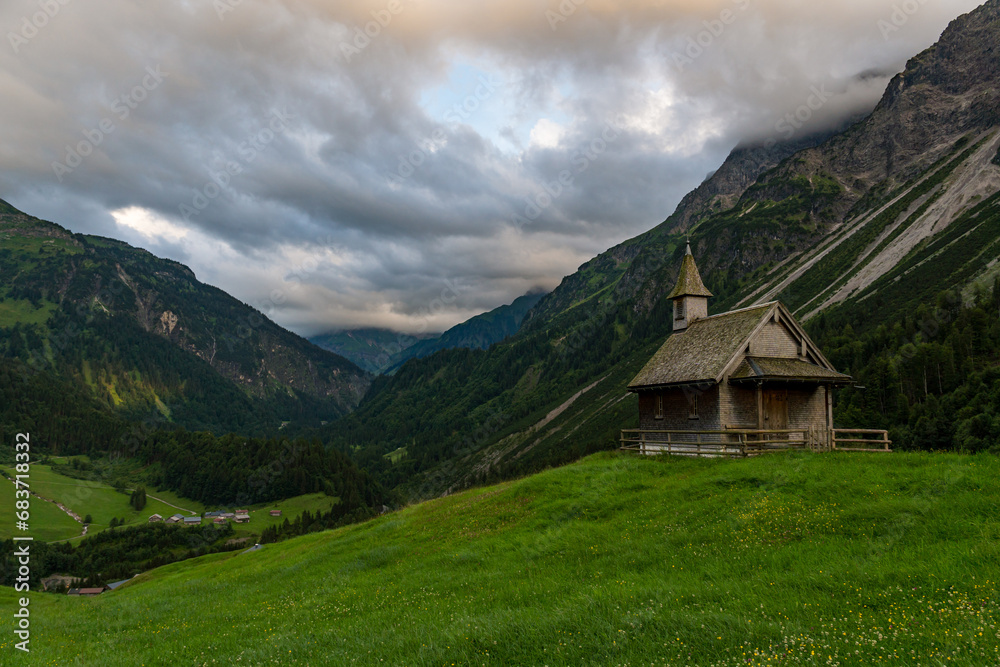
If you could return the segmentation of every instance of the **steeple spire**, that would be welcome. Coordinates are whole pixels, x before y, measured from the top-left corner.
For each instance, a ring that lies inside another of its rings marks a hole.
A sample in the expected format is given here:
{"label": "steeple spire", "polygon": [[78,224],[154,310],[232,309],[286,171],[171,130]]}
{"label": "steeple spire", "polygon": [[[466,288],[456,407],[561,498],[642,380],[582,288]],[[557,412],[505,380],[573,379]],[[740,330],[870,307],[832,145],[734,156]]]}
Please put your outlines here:
{"label": "steeple spire", "polygon": [[707,316],[707,300],[714,295],[704,285],[691,250],[690,239],[688,241],[675,288],[668,297],[674,301],[674,331],[682,331],[688,328],[689,324],[697,319]]}
{"label": "steeple spire", "polygon": [[688,242],[685,255],[683,259],[676,286],[668,297],[671,299],[684,296],[691,296],[710,297],[714,296],[705,286],[701,278],[691,250],[690,242]]}

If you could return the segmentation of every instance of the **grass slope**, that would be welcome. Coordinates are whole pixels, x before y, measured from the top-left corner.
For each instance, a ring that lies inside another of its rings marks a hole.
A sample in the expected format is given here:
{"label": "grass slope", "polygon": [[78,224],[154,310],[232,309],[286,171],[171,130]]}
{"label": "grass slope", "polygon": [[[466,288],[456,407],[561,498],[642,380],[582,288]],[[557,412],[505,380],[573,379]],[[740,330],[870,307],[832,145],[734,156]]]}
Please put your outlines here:
{"label": "grass slope", "polygon": [[[723,665],[772,664],[995,664],[1000,657],[996,592],[1000,522],[993,499],[1000,493],[1000,459],[923,454],[863,455],[778,455],[750,460],[656,460],[608,452],[528,478],[424,503],[361,525],[306,536],[245,554],[218,554],[161,568],[95,600],[32,593],[32,651],[39,664],[162,665],[224,663],[270,664],[547,665],[676,664]],[[0,603],[13,609],[15,592],[3,589]],[[0,637],[0,655],[11,651],[12,635]]]}
{"label": "grass slope", "polygon": [[[175,509],[171,504],[200,513],[206,510],[202,504],[179,497],[169,492],[148,489],[149,494],[166,501],[166,503],[148,497],[146,508],[137,513],[129,504],[129,495],[117,491],[102,482],[74,479],[53,472],[49,465],[32,465],[29,483],[32,491],[47,499],[59,502],[82,517],[91,515],[93,522],[89,529],[89,535],[107,529],[113,518],[125,519],[126,524],[133,525],[146,522],[153,513],[166,517],[176,513],[189,514]],[[32,535],[37,539],[48,541],[80,537],[82,526],[53,504],[32,497]],[[0,506],[0,539],[9,539],[13,533],[14,515],[14,506],[12,502]],[[15,474],[13,468],[2,466],[9,475]],[[9,481],[1,480],[12,487]]]}
{"label": "grass slope", "polygon": [[[170,491],[147,488],[147,505],[139,513],[130,507],[128,494],[124,494],[101,482],[75,479],[58,474],[47,465],[33,465],[31,469],[30,489],[45,498],[59,502],[82,517],[91,514],[93,521],[87,534],[94,534],[107,529],[112,518],[125,519],[125,525],[142,525],[155,513],[165,518],[177,513],[187,517],[193,512],[199,515],[211,509],[201,503],[180,496]],[[339,499],[321,493],[313,493],[250,507],[251,523],[235,525],[235,537],[257,536],[267,527],[278,526],[286,520],[292,522],[307,510],[314,514],[328,511]],[[81,539],[82,526],[55,505],[33,497],[31,501],[31,534],[36,540],[47,541],[70,540],[75,543]],[[19,531],[14,530],[14,485],[7,480],[0,480],[0,539],[8,539]],[[282,517],[272,517],[269,513],[273,508],[282,510]],[[11,467],[0,466],[6,473],[14,475]]]}
{"label": "grass slope", "polygon": [[10,480],[0,477],[0,540],[10,539],[14,535],[29,534],[35,539],[48,542],[71,538],[80,535],[83,527],[54,504],[42,501],[35,497],[31,497],[30,533],[24,533],[15,529],[15,486]]}

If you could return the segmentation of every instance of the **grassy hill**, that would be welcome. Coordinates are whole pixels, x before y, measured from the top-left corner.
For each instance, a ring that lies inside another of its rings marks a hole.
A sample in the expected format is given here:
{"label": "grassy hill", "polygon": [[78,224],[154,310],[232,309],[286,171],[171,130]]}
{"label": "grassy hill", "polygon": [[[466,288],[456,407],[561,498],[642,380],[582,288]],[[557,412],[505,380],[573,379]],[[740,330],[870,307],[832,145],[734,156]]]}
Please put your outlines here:
{"label": "grassy hill", "polygon": [[[255,552],[217,554],[156,569],[116,591],[91,600],[32,593],[32,652],[38,664],[166,665],[244,662],[248,664],[576,665],[647,664],[749,665],[994,664],[1000,659],[996,583],[1000,577],[1000,522],[994,500],[1000,492],[1000,459],[942,454],[788,454],[745,460],[647,459],[605,452],[535,476],[427,502],[369,522],[273,544]],[[12,609],[16,594],[3,588],[0,603]],[[12,651],[12,637],[0,637],[0,654]]]}
{"label": "grassy hill", "polygon": [[[93,520],[87,534],[94,534],[108,528],[112,519],[124,520],[127,525],[143,524],[155,513],[166,517],[178,512],[187,515],[206,511],[201,503],[181,498],[167,491],[162,491],[152,488],[148,489],[148,498],[146,507],[140,512],[129,506],[129,495],[100,482],[67,477],[54,472],[50,466],[36,464],[31,467],[30,485],[32,491],[44,498],[61,504],[81,517],[91,516]],[[51,503],[42,502],[37,498],[32,498],[32,507],[36,510],[48,510],[56,515],[51,522],[44,514],[35,525],[51,534],[37,537],[49,541],[73,538],[81,535],[82,525]],[[0,539],[9,539],[14,533],[14,507],[11,503],[0,510]],[[12,466],[0,466],[0,470],[13,477],[15,473]],[[8,480],[0,480],[12,488]],[[184,508],[183,512],[172,505]]]}
{"label": "grassy hill", "polygon": [[[119,492],[107,484],[98,481],[70,478],[53,471],[52,466],[35,464],[31,469],[31,488],[33,492],[53,502],[45,502],[36,497],[32,497],[33,534],[35,539],[49,542],[64,540],[78,542],[83,526],[54,504],[58,502],[81,517],[91,515],[93,520],[87,532],[90,536],[107,529],[112,519],[117,519],[124,526],[145,525],[152,514],[159,514],[165,518],[175,514],[186,516],[199,515],[214,508],[168,491],[147,486],[147,505],[139,512],[130,506],[128,493]],[[234,527],[236,536],[259,536],[264,528],[279,525],[285,520],[293,521],[306,510],[312,513],[327,511],[338,499],[322,493],[312,493],[250,506],[251,523]],[[0,540],[6,540],[19,533],[14,530],[14,485],[7,480],[0,479],[0,502],[7,500],[0,508]],[[282,509],[282,517],[270,517],[270,509]],[[14,469],[9,466],[0,466],[7,475],[14,476]]]}

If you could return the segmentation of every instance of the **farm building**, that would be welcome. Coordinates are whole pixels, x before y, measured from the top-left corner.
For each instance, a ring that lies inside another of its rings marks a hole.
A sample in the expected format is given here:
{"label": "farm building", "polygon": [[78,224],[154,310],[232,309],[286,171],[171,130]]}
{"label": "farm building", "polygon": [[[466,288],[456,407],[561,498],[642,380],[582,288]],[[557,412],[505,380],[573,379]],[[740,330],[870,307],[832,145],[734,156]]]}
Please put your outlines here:
{"label": "farm building", "polygon": [[163,517],[158,514],[154,514],[149,517],[148,522],[150,523],[161,522],[163,521]]}
{"label": "farm building", "polygon": [[276,510],[270,510],[269,514],[273,517],[278,517],[282,516],[282,511],[280,510],[274,509]]}
{"label": "farm building", "polygon": [[[86,588],[74,589],[71,590],[78,590],[78,595],[87,597],[91,597],[96,596],[102,594],[105,590],[109,590],[107,586],[102,587]],[[70,595],[75,594],[73,593],[69,593]]]}
{"label": "farm building", "polygon": [[193,516],[191,517],[184,517],[183,522],[185,526],[196,525],[201,525],[201,516]]}
{"label": "farm building", "polygon": [[[836,446],[838,433],[833,426],[833,388],[851,383],[853,378],[836,371],[784,304],[775,301],[711,316],[707,315],[710,292],[703,283],[688,244],[675,288],[668,297],[673,301],[673,333],[628,386],[629,391],[638,394],[640,429],[623,431],[622,445],[648,452],[735,454],[772,447],[769,442],[824,449]],[[841,442],[869,442],[869,435],[883,435],[872,442],[889,446],[883,431],[853,431],[862,437]]]}
{"label": "farm building", "polygon": [[174,524],[179,523],[183,520],[183,516],[179,514],[176,514],[166,519],[166,523],[170,524]]}

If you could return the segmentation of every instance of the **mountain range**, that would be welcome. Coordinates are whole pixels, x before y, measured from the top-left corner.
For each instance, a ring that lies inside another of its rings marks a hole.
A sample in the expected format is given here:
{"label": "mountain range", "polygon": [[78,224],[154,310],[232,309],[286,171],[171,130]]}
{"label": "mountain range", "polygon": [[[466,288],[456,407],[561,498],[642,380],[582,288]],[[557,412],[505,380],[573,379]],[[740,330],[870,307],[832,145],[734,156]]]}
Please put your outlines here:
{"label": "mountain range", "polygon": [[526,315],[544,296],[544,292],[532,292],[518,298],[511,303],[474,317],[447,330],[443,334],[414,336],[383,329],[362,329],[334,332],[313,337],[308,340],[319,346],[347,358],[362,368],[373,373],[394,372],[410,358],[422,358],[441,350],[456,348],[486,349],[516,333]]}

